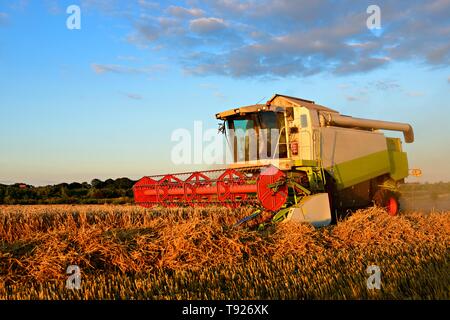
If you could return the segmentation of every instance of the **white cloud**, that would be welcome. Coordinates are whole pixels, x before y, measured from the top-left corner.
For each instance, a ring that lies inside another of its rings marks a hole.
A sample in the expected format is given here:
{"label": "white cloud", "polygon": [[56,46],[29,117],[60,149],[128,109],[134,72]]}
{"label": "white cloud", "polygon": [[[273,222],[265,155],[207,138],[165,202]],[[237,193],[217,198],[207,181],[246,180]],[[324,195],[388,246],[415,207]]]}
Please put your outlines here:
{"label": "white cloud", "polygon": [[229,100],[228,99],[219,89],[216,85],[208,83],[202,83],[198,85],[203,89],[211,91],[212,95],[220,100],[225,101]]}
{"label": "white cloud", "polygon": [[226,25],[223,19],[219,18],[211,17],[207,18],[201,18],[195,19],[190,21],[189,26],[191,31],[198,33],[209,33],[225,29]]}
{"label": "white cloud", "polygon": [[156,65],[145,67],[130,67],[121,65],[109,64],[102,64],[92,63],[91,66],[95,73],[100,74],[108,73],[129,74],[142,74],[153,75],[154,73],[162,71],[166,67],[163,65]]}
{"label": "white cloud", "polygon": [[352,87],[352,85],[347,83],[342,83],[337,85],[338,89],[344,90],[348,89]]}
{"label": "white cloud", "polygon": [[143,99],[142,95],[133,93],[125,93],[125,95],[129,98],[133,100],[141,100]]}
{"label": "white cloud", "polygon": [[143,0],[139,0],[138,3],[142,8],[149,9],[155,9],[159,8],[159,4],[155,2],[151,1]]}
{"label": "white cloud", "polygon": [[392,80],[377,80],[379,81],[372,82],[369,84],[375,87],[376,89],[384,91],[394,89],[400,89],[400,86],[396,81]]}
{"label": "white cloud", "polygon": [[407,92],[407,95],[411,97],[420,97],[426,95],[423,92],[419,91],[409,91],[411,92]]}
{"label": "white cloud", "polygon": [[201,9],[195,8],[190,8],[190,9],[179,6],[175,6],[171,5],[166,10],[170,15],[181,18],[186,17],[199,17],[203,16],[205,12]]}
{"label": "white cloud", "polygon": [[346,96],[346,100],[351,102],[361,100],[361,98],[356,96]]}
{"label": "white cloud", "polygon": [[[435,67],[450,65],[449,22],[445,9],[450,7],[450,0],[431,0],[426,3],[400,0],[384,5],[382,13],[386,26],[382,35],[376,36],[367,29],[366,23],[367,15],[364,6],[357,6],[351,1],[346,0],[338,2],[330,0],[304,1],[280,0],[267,1],[247,0],[206,0],[199,8],[198,1],[192,0],[171,4],[161,4],[158,9],[132,16],[134,29],[127,38],[129,42],[143,48],[158,47],[171,52],[180,63],[186,72],[202,75],[216,74],[234,77],[263,77],[308,76],[320,73],[330,73],[336,75],[363,73],[381,69],[395,62],[407,62],[422,61],[426,64]],[[395,84],[380,84],[376,86],[380,90],[395,89]],[[141,7],[151,2],[140,0]],[[195,51],[198,56],[190,56]]]}

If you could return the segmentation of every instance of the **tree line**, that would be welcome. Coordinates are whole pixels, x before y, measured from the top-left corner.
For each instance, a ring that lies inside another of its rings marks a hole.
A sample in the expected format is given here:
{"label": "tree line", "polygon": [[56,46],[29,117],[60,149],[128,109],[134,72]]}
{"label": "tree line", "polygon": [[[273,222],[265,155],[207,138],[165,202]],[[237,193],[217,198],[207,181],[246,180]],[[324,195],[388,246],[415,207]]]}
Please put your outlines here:
{"label": "tree line", "polygon": [[9,185],[0,184],[0,204],[102,204],[106,203],[117,204],[133,203],[133,195],[132,186],[137,182],[126,178],[119,178],[117,179],[108,179],[104,181],[97,179],[93,179],[90,184],[86,182],[80,183],[75,182],[71,183],[62,183],[54,185],[40,186],[37,187],[21,183]]}
{"label": "tree line", "polygon": [[[134,203],[132,187],[136,182],[128,178],[119,178],[117,179],[108,179],[104,181],[97,179],[93,179],[90,184],[86,182],[80,183],[62,183],[54,185],[41,186],[37,187],[21,183],[9,185],[0,184],[0,204],[10,205],[11,204],[103,204],[107,203],[114,204]],[[422,183],[418,184],[408,183],[401,186],[400,191],[406,197],[423,193],[428,193],[432,196],[438,197],[441,194],[450,194],[450,182],[439,182],[437,183]]]}

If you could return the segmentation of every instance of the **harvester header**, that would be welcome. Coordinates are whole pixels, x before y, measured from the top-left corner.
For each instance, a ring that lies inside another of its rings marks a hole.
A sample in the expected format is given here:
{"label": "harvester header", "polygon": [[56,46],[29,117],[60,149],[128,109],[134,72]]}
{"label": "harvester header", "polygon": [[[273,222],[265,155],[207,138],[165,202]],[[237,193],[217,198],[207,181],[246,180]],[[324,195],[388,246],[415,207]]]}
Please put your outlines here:
{"label": "harvester header", "polygon": [[282,171],[273,166],[264,166],[235,169],[225,169],[158,176],[144,177],[135,184],[134,189],[135,199],[138,204],[145,207],[151,207],[155,205],[160,205],[168,207],[189,205],[194,206],[217,205],[221,206],[234,207],[245,205],[259,206],[270,212],[276,212],[284,205],[287,199],[287,186],[283,186],[275,192],[268,186],[286,177]]}

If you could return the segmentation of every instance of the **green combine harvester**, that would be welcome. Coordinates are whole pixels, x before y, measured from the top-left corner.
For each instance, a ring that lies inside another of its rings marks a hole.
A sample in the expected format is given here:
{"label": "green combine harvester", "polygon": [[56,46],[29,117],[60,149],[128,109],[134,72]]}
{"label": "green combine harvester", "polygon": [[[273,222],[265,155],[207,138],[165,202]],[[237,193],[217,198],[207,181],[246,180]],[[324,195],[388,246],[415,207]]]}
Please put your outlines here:
{"label": "green combine harvester", "polygon": [[403,133],[405,142],[411,144],[414,140],[413,130],[410,124],[357,118],[342,115],[337,111],[304,99],[276,94],[265,103],[236,108],[216,114],[216,118],[223,121],[221,131],[225,134],[234,160],[224,169],[152,176],[146,176],[139,180],[133,188],[136,203],[145,207],[161,206],[195,206],[218,205],[233,207],[247,205],[254,206],[256,211],[248,220],[264,212],[271,213],[273,221],[307,221],[316,226],[325,226],[337,220],[340,214],[348,210],[375,205],[385,208],[390,215],[396,215],[399,210],[399,196],[398,187],[408,175],[408,162],[400,138],[387,137],[380,130],[399,131]]}

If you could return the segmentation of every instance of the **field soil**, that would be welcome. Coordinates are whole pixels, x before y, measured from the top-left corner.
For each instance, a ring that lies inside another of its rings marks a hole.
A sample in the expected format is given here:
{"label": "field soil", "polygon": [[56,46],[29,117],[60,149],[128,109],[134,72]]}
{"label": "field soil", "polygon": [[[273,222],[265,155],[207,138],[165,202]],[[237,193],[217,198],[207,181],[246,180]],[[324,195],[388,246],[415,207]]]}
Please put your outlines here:
{"label": "field soil", "polygon": [[431,198],[429,194],[422,194],[418,193],[400,198],[400,204],[402,209],[406,211],[421,211],[425,212],[434,211],[450,211],[450,193],[436,195],[435,198]]}

